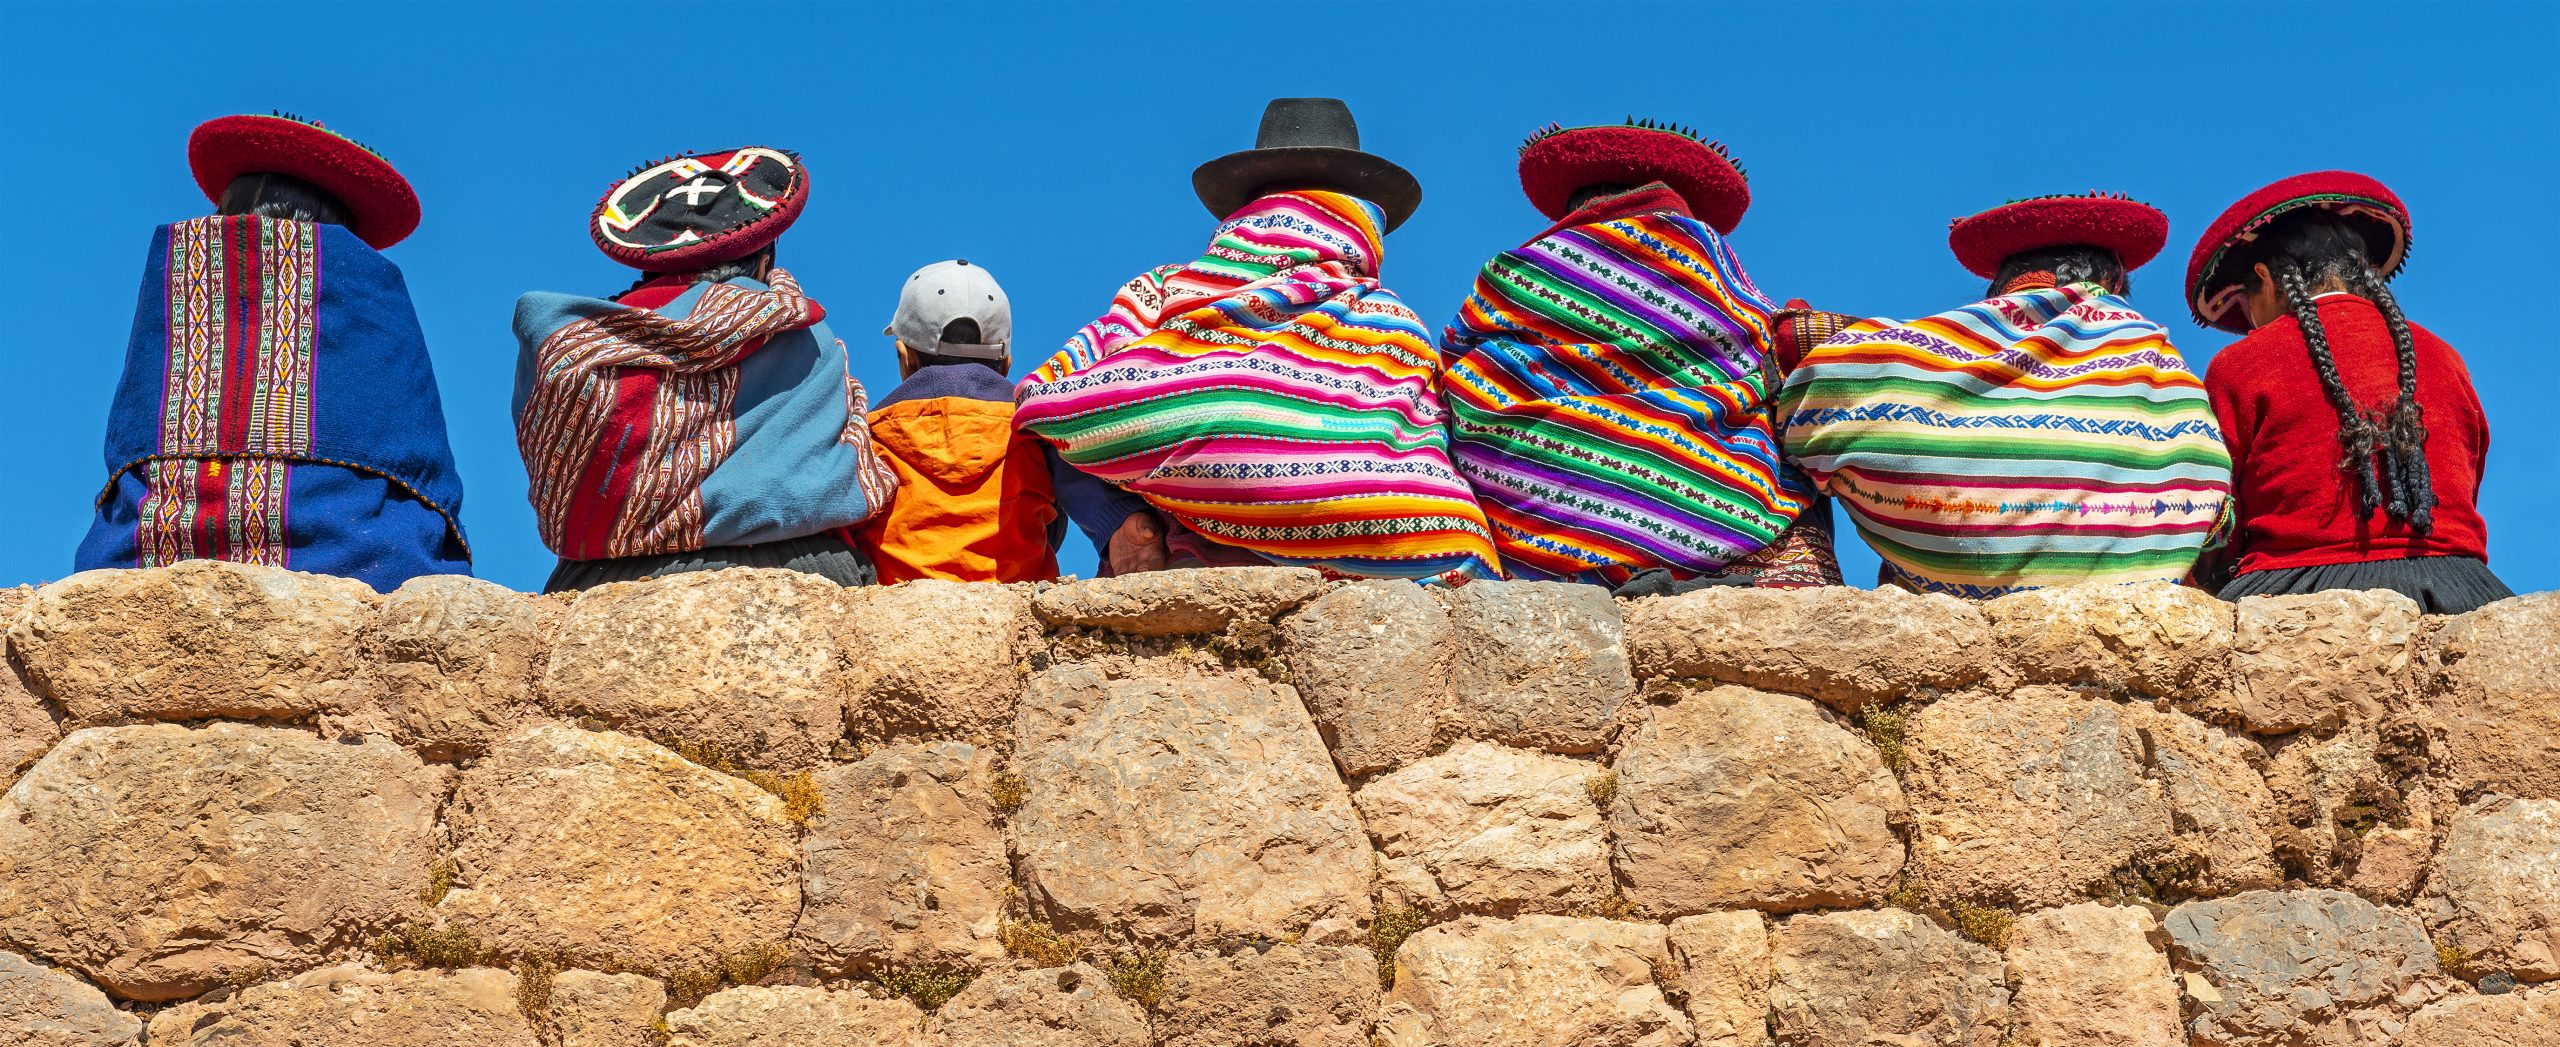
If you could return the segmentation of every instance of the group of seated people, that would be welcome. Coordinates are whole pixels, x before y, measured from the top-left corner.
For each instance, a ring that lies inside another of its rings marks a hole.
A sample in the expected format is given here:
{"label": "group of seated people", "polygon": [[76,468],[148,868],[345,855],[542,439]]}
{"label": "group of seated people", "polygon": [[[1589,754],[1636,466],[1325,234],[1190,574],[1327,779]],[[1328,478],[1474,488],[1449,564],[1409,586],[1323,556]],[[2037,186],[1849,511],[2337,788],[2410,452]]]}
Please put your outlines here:
{"label": "group of seated people", "polygon": [[[1491,259],[1439,334],[1379,279],[1387,237],[1422,201],[1412,173],[1362,148],[1350,110],[1337,99],[1274,99],[1252,147],[1201,164],[1192,184],[1216,224],[1201,254],[1129,279],[1102,313],[1016,382],[1007,296],[983,266],[945,260],[906,278],[886,329],[903,381],[872,403],[820,305],[778,261],[777,243],[809,200],[805,161],[783,148],[748,147],[646,163],[607,191],[588,222],[595,245],[638,276],[616,295],[531,292],[518,301],[514,422],[542,542],[559,557],[551,592],[722,566],[786,567],[850,584],[1051,579],[1070,524],[1095,544],[1102,574],[1265,563],[1447,584],[1490,578],[1576,581],[1643,596],[1716,586],[1838,585],[1833,504],[1882,558],[1881,583],[1972,598],[2072,583],[2186,582],[2231,597],[2338,589],[2394,589],[2443,614],[2508,596],[2489,568],[2477,497],[2488,440],[2483,410],[2453,347],[2406,319],[2388,286],[2409,253],[2408,209],[2373,178],[2333,170],[2283,179],[2232,204],[2195,244],[2184,289],[2197,323],[2241,334],[2200,379],[2127,296],[2130,275],[2165,247],[2167,216],[2119,194],[2017,200],[1952,223],[1956,261],[1988,282],[1981,300],[1908,321],[1826,311],[1757,289],[1729,240],[1751,203],[1748,180],[1723,147],[1664,121],[1541,129],[1520,148],[1521,187],[1551,225]],[[458,482],[428,355],[399,270],[380,254],[418,226],[417,196],[381,156],[317,124],[278,115],[223,117],[196,129],[189,160],[216,212],[157,232],[107,440],[107,477],[80,569],[217,558],[355,577],[386,591],[417,575],[469,572]]]}

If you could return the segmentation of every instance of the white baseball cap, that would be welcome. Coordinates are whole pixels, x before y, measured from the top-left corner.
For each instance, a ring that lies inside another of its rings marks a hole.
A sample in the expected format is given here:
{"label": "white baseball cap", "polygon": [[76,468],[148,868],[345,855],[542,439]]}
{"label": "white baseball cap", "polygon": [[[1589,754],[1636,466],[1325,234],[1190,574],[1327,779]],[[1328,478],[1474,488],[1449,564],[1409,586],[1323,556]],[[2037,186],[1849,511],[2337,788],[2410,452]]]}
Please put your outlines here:
{"label": "white baseball cap", "polygon": [[[916,271],[903,286],[895,314],[885,331],[913,350],[943,356],[1001,362],[1006,356],[1010,338],[1010,304],[1004,292],[990,272],[963,259],[937,262]],[[944,339],[953,322],[966,319],[977,326],[976,342],[958,342]]]}

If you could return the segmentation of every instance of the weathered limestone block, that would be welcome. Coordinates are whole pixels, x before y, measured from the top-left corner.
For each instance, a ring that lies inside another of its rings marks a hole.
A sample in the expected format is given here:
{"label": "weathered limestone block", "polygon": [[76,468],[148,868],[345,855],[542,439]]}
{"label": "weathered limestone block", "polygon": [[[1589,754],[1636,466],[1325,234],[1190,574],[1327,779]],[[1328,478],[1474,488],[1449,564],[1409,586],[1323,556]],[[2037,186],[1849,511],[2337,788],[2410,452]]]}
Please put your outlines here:
{"label": "weathered limestone block", "polygon": [[442,575],[412,579],[386,598],[362,645],[365,666],[379,688],[378,702],[394,739],[436,760],[478,756],[500,737],[543,715],[535,692],[548,652],[548,628],[559,615],[549,606],[491,583],[464,576]]}
{"label": "weathered limestone block", "polygon": [[1570,583],[1485,581],[1468,584],[1443,595],[1458,639],[1453,676],[1453,726],[1463,734],[1521,748],[1572,754],[1599,752],[1614,714],[1634,695],[1619,609],[1603,587]]}
{"label": "weathered limestone block", "polygon": [[821,1044],[861,1045],[865,1047],[927,1047],[923,1013],[906,1000],[881,1000],[851,991],[830,991],[812,987],[736,987],[712,995],[694,1007],[667,1014],[668,1047],[798,1047]]}
{"label": "weathered limestone block", "polygon": [[1906,745],[1911,761],[1906,777],[1915,829],[1911,858],[1933,899],[2035,907],[2062,905],[2088,897],[2114,870],[2172,850],[2170,814],[2156,783],[2145,778],[2140,737],[2119,718],[2117,706],[2049,688],[2030,688],[2009,696],[1949,698],[1930,704],[1912,718]]}
{"label": "weathered limestone block", "polygon": [[1156,1008],[1164,1047],[1366,1047],[1381,997],[1375,955],[1360,947],[1278,945],[1261,952],[1249,949],[1227,956],[1201,953],[1176,955],[1169,963],[1163,999]]}
{"label": "weathered limestone block", "polygon": [[610,957],[663,970],[705,965],[724,955],[784,940],[800,907],[800,859],[782,801],[747,782],[696,766],[652,743],[546,723],[512,734],[463,776],[446,814],[455,839],[456,883],[437,910],[508,954],[543,951]]}
{"label": "weathered limestone block", "polygon": [[582,970],[566,970],[555,975],[546,1017],[558,1037],[558,1047],[662,1047],[652,1027],[666,1009],[667,996],[660,981],[637,974],[606,974]]}
{"label": "weathered limestone block", "polygon": [[1630,731],[1614,766],[1618,785],[1608,813],[1613,830],[1615,866],[1630,900],[1666,917],[1742,906],[1771,911],[1870,905],[1893,887],[1905,850],[1892,828],[1906,815],[1904,794],[1872,745],[1830,720],[1808,700],[1727,686],[1684,694],[1676,704],[1651,708],[1648,719]]}
{"label": "weathered limestone block", "polygon": [[2447,771],[2458,789],[2481,789],[2518,797],[2560,799],[2560,590],[2502,600],[2444,624],[2435,644],[2442,665],[2441,679],[2421,694],[2422,705],[2445,730]]}
{"label": "weathered limestone block", "polygon": [[2257,891],[2179,905],[2164,920],[2174,959],[2187,972],[2191,1042],[2208,1047],[2278,1047],[2386,1043],[2398,1021],[2436,995],[2439,970],[2432,947],[2413,916],[2379,909],[2352,894],[2334,890]]}
{"label": "weathered limestone block", "polygon": [[986,973],[939,1008],[933,1027],[937,1043],[957,1047],[1146,1047],[1152,1039],[1144,1010],[1114,993],[1102,972],[1080,962],[1067,967]]}
{"label": "weathered limestone block", "polygon": [[1312,569],[1296,567],[1249,567],[1180,569],[1070,582],[1043,590],[1033,600],[1034,611],[1046,625],[1099,627],[1133,635],[1154,636],[1219,633],[1236,621],[1269,621],[1317,596],[1323,586],[1321,575]]}
{"label": "weathered limestone block", "polygon": [[88,570],[39,589],[12,629],[12,645],[31,682],[79,723],[211,718],[297,718],[323,712],[343,712],[365,705],[370,697],[352,658],[378,596],[356,580],[217,561],[194,560],[155,570]]}
{"label": "weathered limestone block", "polygon": [[1605,824],[1590,787],[1600,766],[1473,741],[1370,782],[1353,797],[1382,858],[1380,872],[1383,903],[1391,907],[1413,907],[1436,913],[1459,911],[1512,915],[1523,912],[1564,912],[1598,903],[1611,891]]}
{"label": "weathered limestone block", "polygon": [[2237,603],[2232,658],[2232,685],[2226,700],[2208,703],[2198,711],[2212,719],[2265,735],[2303,730],[2333,731],[2351,721],[2371,719],[2401,705],[2419,657],[2422,615],[2416,602],[2394,591],[2341,591],[2245,598]]}
{"label": "weathered limestone block", "polygon": [[780,569],[729,569],[687,573],[590,589],[579,595],[551,652],[542,687],[545,703],[560,714],[595,716],[630,734],[718,746],[743,765],[765,769],[791,769],[819,764],[842,732],[844,701],[837,676],[837,627],[843,589],[814,575]]}
{"label": "weathered limestone block", "polygon": [[2402,808],[2402,797],[2378,755],[2380,740],[2376,725],[2359,721],[2332,737],[2296,736],[2276,748],[2264,774],[2279,820],[2270,833],[2278,857],[2309,883],[2331,887],[2345,882],[2361,855],[2363,830],[2389,821]]}
{"label": "weathered limestone block", "polygon": [[1781,922],[1773,936],[1771,1005],[1777,1042],[1788,1047],[1864,1047],[1868,1045],[1931,1045],[1935,1047],[1993,1047],[2001,1043],[2009,1022],[2009,999],[2000,958],[1988,949],[1943,930],[1923,917],[1896,908],[1801,915]]}
{"label": "weathered limestone block", "polygon": [[804,903],[794,935],[795,944],[826,972],[848,974],[890,963],[988,964],[1004,957],[997,935],[1009,872],[1005,842],[988,792],[993,772],[990,753],[960,741],[880,749],[857,764],[828,768],[817,776],[826,811],[808,828],[802,884]]}
{"label": "weathered limestone block", "polygon": [[2417,827],[2399,828],[2384,826],[2368,830],[2359,841],[2358,853],[2342,884],[2347,889],[2378,904],[2391,905],[2407,904],[2414,898],[2430,863],[2435,842],[2432,830]]}
{"label": "weathered limestone block", "polygon": [[2467,953],[2470,965],[2483,973],[2504,971],[2525,982],[2560,978],[2560,800],[2521,800],[2493,797],[2463,808],[2455,815],[2427,882],[2427,894],[2422,909],[2438,940]]}
{"label": "weathered limestone block", "polygon": [[1718,586],[1676,596],[1634,601],[1626,606],[1628,645],[1637,678],[1693,677],[1813,698],[1845,713],[1863,707],[1967,686],[1982,680],[1991,661],[1983,656],[1989,625],[1975,605],[1947,595],[1918,594],[1892,587],[1870,590],[1834,586],[1792,591]]}
{"label": "weathered limestone block", "polygon": [[0,798],[0,938],[72,967],[121,998],[156,1001],[196,995],[222,984],[229,974],[262,967],[286,971],[316,966],[334,948],[354,944],[391,922],[417,914],[435,855],[435,818],[443,775],[385,740],[341,745],[298,730],[219,724],[194,730],[169,724],[74,731]]}
{"label": "weathered limestone block", "polygon": [[55,743],[61,733],[55,713],[35,694],[16,657],[8,651],[8,637],[12,625],[33,597],[34,589],[22,586],[0,590],[0,788],[4,788]]}
{"label": "weathered limestone block", "polygon": [[1472,917],[1423,929],[1396,950],[1397,981],[1386,997],[1377,1030],[1384,1047],[1684,1047],[1694,1042],[1688,1019],[1669,1003],[1655,982],[1670,961],[1664,929],[1658,925],[1532,914],[1507,921]]}
{"label": "weathered limestone block", "polygon": [[1981,608],[2020,682],[2070,685],[2122,696],[2158,698],[2208,705],[2228,700],[2235,613],[2232,606],[2196,589],[2164,583],[2136,585],[2087,585],[2030,590],[1989,601]]}
{"label": "weathered limestone block", "polygon": [[2187,870],[2185,889],[2202,897],[2278,886],[2285,877],[2273,858],[2272,827],[2278,824],[2274,802],[2259,768],[2267,762],[2266,752],[2256,742],[2175,711],[2130,704],[2118,710],[2123,723],[2137,733],[2149,755],[2149,774],[2159,785],[2172,822],[2178,860]]}
{"label": "weathered limestone block", "polygon": [[2413,1015],[2397,1043],[2409,1047],[2560,1047],[2560,989],[2490,996],[2468,995],[2451,997],[2429,1005]]}
{"label": "weathered limestone block", "polygon": [[1430,753],[1440,719],[1450,713],[1455,632],[1447,611],[1426,588],[1404,580],[1384,579],[1351,583],[1331,590],[1283,620],[1279,628],[1292,680],[1302,694],[1343,775],[1355,777],[1397,767]]}
{"label": "weathered limestone block", "polygon": [[416,970],[385,974],[349,964],[309,972],[290,980],[256,985],[223,1002],[188,1002],[165,1010],[150,1021],[149,1044],[157,1047],[541,1047],[534,1026],[517,1006],[515,975],[498,969]]}
{"label": "weathered limestone block", "polygon": [[0,951],[0,1041],[21,1047],[120,1047],[136,1043],[144,1028],[141,1019],[116,1008],[102,992],[64,971],[30,962],[14,953]]}
{"label": "weathered limestone block", "polygon": [[2178,996],[2165,956],[2150,943],[2158,925],[2147,909],[2081,903],[2029,913],[2016,920],[2005,959],[2014,988],[2013,1005],[2016,1047],[2182,1047],[2185,1042]]}
{"label": "weathered limestone block", "polygon": [[1667,933],[1671,964],[1665,983],[1675,987],[1682,998],[1699,1047],[1767,1047],[1767,1018],[1772,967],[1768,932],[1761,913],[1753,910],[1685,916],[1670,923]]}
{"label": "weathered limestone block", "polygon": [[1010,818],[1015,862],[1034,912],[1063,928],[1093,928],[1166,944],[1291,936],[1326,918],[1368,921],[1373,860],[1365,834],[1303,706],[1289,689],[1254,677],[1106,680],[1086,667],[1068,666],[1033,677],[1017,725],[1016,768],[1025,783],[1025,801]]}
{"label": "weathered limestone block", "polygon": [[920,580],[889,587],[849,591],[842,635],[847,668],[847,720],[855,734],[869,740],[960,739],[984,744],[1001,742],[1010,735],[1023,678],[1023,662],[1039,645],[1039,628],[1023,590],[1009,586]]}

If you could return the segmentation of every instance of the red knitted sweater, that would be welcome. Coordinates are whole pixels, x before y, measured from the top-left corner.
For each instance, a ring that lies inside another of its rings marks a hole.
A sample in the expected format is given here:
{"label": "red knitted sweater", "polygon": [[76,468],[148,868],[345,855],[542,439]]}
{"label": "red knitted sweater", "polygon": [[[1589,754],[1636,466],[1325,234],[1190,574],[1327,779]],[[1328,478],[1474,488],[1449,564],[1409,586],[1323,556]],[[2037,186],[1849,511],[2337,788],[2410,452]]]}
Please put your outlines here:
{"label": "red knitted sweater", "polygon": [[[2240,529],[2236,537],[2237,569],[2242,572],[2437,555],[2486,558],[2486,530],[2476,502],[2490,436],[2484,413],[2461,358],[2451,345],[2412,323],[2419,393],[2427,433],[2426,454],[2437,499],[2431,533],[2422,537],[2380,511],[2360,513],[2357,478],[2339,470],[2338,418],[2322,390],[2297,321],[2289,315],[2258,329],[2217,353],[2208,368],[2206,386],[2232,456]],[[2349,294],[2322,295],[2316,306],[2344,384],[2365,411],[2387,408],[2397,397],[2397,352],[2380,312],[2370,301]]]}

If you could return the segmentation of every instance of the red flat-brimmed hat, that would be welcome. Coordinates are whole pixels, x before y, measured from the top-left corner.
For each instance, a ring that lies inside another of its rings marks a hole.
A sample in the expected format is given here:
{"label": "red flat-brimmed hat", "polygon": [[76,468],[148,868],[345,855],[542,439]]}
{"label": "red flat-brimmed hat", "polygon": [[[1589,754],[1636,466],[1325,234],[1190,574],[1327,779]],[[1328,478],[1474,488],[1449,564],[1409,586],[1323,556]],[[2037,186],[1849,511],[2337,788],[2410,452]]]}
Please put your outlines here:
{"label": "red flat-brimmed hat", "polygon": [[2169,220],[2161,210],[2119,194],[2093,192],[2085,194],[2044,196],[2015,201],[1951,222],[1949,244],[1961,265],[1979,277],[1994,279],[2005,261],[2016,254],[2047,248],[2082,245],[2110,250],[2128,274],[2156,257],[2166,242]]}
{"label": "red flat-brimmed hat", "polygon": [[1524,190],[1533,206],[1552,221],[1566,217],[1574,192],[1593,185],[1612,184],[1640,185],[1660,180],[1678,194],[1696,216],[1722,234],[1730,234],[1746,213],[1751,200],[1746,174],[1720,143],[1704,141],[1691,129],[1630,117],[1624,125],[1575,127],[1549,126],[1530,137],[1520,149],[1518,171]]}
{"label": "red flat-brimmed hat", "polygon": [[2411,241],[2411,223],[2405,205],[2391,190],[2368,176],[2346,171],[2320,171],[2288,177],[2253,192],[2222,212],[2199,240],[2187,268],[2186,293],[2195,320],[2202,325],[2242,334],[2250,329],[2241,306],[2241,289],[2245,274],[2237,269],[2225,272],[2222,263],[2233,249],[2254,241],[2277,217],[2304,206],[2320,207],[2354,220],[2367,242],[2367,260],[2387,279],[2396,275],[2405,264]]}
{"label": "red flat-brimmed hat", "polygon": [[188,151],[190,167],[200,188],[217,206],[232,180],[247,174],[283,174],[309,182],[338,199],[350,213],[349,230],[375,249],[386,249],[415,231],[422,215],[418,198],[409,184],[380,154],[313,121],[279,113],[268,115],[237,115],[214,119],[198,126],[191,135]]}
{"label": "red flat-brimmed hat", "polygon": [[717,152],[671,157],[643,165],[608,190],[591,215],[590,232],[599,249],[618,262],[650,272],[691,272],[749,255],[775,242],[802,212],[808,197],[808,173],[796,153],[762,146],[749,146]]}

